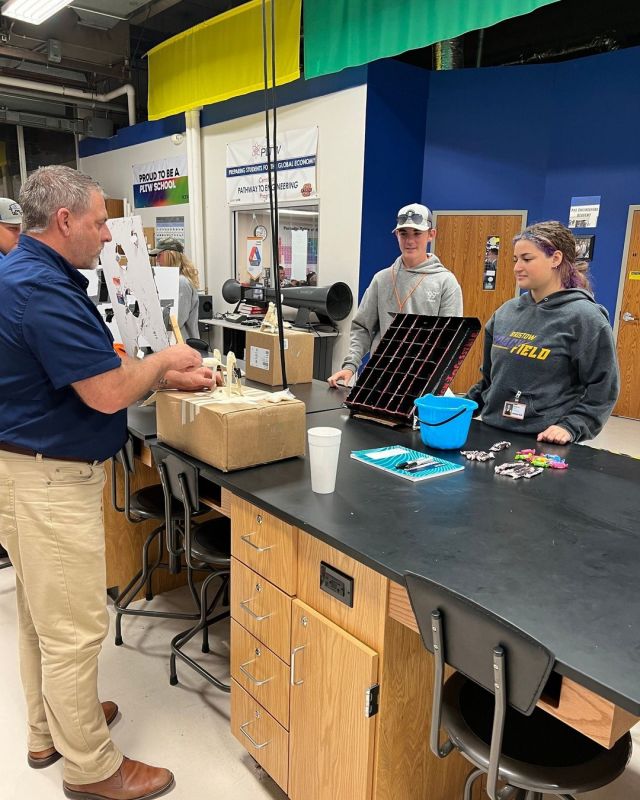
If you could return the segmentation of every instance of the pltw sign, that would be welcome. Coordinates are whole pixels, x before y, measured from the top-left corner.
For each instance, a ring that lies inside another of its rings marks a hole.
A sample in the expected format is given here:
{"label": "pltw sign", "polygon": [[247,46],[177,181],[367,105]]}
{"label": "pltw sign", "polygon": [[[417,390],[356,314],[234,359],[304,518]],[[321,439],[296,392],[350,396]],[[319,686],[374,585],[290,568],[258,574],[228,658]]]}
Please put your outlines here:
{"label": "pltw sign", "polygon": [[189,202],[189,197],[186,156],[180,156],[132,166],[134,177],[133,181],[134,207],[139,208],[184,204]]}
{"label": "pltw sign", "polygon": [[[277,144],[270,146],[270,154],[273,168],[273,158],[277,158],[277,187],[279,200],[297,200],[317,196],[316,170],[318,127],[306,129],[300,129],[279,133]],[[227,199],[229,204],[245,204],[268,203],[270,177],[268,173],[267,148],[266,139],[262,137],[227,144],[227,162],[226,171]]]}

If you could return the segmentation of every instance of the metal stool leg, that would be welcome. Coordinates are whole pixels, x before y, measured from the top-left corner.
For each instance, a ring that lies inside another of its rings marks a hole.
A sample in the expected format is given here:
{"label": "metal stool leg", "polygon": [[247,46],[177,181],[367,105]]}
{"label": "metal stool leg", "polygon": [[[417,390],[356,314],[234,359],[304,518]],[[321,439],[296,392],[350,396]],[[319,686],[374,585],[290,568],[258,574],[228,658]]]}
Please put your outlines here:
{"label": "metal stool leg", "polygon": [[468,775],[465,784],[464,789],[463,800],[472,800],[472,789],[474,784],[476,780],[484,774],[484,771],[480,769],[475,769]]}
{"label": "metal stool leg", "polygon": [[[163,612],[144,609],[133,609],[129,607],[135,596],[147,582],[149,587],[153,574],[158,568],[167,566],[162,560],[164,549],[162,537],[159,541],[157,558],[149,566],[149,549],[154,540],[164,529],[164,524],[151,532],[145,541],[142,553],[142,567],[116,599],[114,605],[116,612],[116,622],[115,643],[117,647],[123,645],[121,615],[144,616],[167,619],[180,619],[191,620],[198,619],[200,615],[199,610],[193,613],[177,612]],[[188,576],[191,582],[191,569]]]}
{"label": "metal stool leg", "polygon": [[[177,685],[178,681],[176,664],[178,657],[195,670],[200,675],[222,691],[229,692],[231,687],[212,675],[193,659],[184,653],[182,649],[191,639],[201,631],[229,616],[229,611],[225,611],[212,618],[207,618],[208,612],[217,606],[227,588],[229,580],[229,574],[224,572],[213,572],[206,578],[201,587],[200,602],[200,621],[193,627],[176,635],[171,642],[170,671],[170,685]],[[209,608],[206,601],[208,586],[216,578],[222,576],[222,582]]]}

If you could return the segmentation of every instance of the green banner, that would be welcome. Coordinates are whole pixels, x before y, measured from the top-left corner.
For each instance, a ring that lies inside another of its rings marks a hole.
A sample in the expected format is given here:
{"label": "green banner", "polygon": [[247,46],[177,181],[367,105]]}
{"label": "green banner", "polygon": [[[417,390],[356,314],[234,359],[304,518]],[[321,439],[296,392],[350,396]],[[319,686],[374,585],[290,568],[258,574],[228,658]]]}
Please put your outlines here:
{"label": "green banner", "polygon": [[365,64],[378,59],[394,56],[407,51],[420,48],[476,30],[488,27],[507,19],[528,13],[559,0],[401,0],[305,0],[303,7],[304,19],[304,75],[309,78],[336,72],[348,67]]}

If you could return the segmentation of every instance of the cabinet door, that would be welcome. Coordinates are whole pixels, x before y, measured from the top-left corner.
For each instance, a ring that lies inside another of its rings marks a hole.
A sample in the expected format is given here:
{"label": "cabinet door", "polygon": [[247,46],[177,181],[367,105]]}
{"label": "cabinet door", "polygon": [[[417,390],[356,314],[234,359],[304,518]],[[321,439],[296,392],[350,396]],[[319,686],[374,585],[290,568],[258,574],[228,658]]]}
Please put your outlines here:
{"label": "cabinet door", "polygon": [[378,654],[299,600],[294,600],[292,611],[292,634],[290,720],[289,797],[293,800],[334,800],[339,797],[354,800],[369,800],[372,792],[375,718],[367,716],[366,691],[377,682]]}

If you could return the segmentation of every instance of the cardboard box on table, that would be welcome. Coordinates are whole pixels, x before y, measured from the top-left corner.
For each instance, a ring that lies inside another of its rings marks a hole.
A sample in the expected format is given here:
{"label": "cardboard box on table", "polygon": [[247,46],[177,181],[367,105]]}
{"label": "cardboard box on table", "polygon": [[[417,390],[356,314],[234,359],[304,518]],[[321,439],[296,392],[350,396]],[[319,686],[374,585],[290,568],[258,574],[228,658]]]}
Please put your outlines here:
{"label": "cardboard box on table", "polygon": [[160,440],[223,471],[229,471],[258,465],[305,454],[306,427],[304,403],[298,400],[290,400],[273,403],[265,400],[249,403],[239,398],[230,403],[208,402],[206,397],[193,392],[159,392],[156,399],[157,433]]}
{"label": "cardboard box on table", "polygon": [[[245,369],[247,379],[273,386],[282,385],[282,375],[278,335],[259,331],[247,331],[245,355],[246,361]],[[312,334],[299,331],[285,330],[285,362],[288,384],[311,383],[313,376],[314,337]]]}

